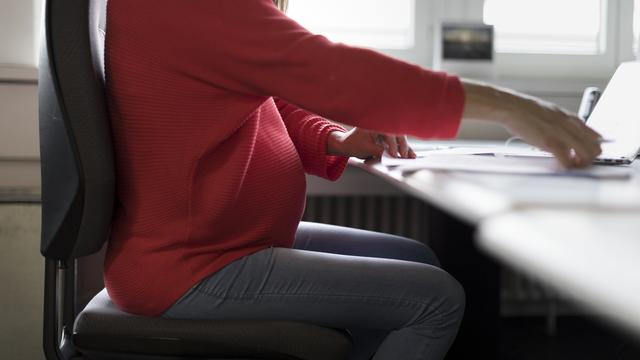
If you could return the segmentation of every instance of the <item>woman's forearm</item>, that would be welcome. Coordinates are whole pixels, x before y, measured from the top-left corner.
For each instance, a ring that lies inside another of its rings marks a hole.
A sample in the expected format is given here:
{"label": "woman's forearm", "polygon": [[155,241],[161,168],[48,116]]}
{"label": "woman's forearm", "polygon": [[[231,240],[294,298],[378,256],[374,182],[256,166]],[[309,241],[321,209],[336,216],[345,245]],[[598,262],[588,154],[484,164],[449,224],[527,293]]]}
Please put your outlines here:
{"label": "woman's forearm", "polygon": [[465,106],[463,114],[463,118],[469,120],[481,120],[490,121],[504,116],[505,110],[499,105],[509,101],[504,101],[505,94],[494,87],[484,83],[466,79],[461,79],[462,84],[465,92]]}
{"label": "woman's forearm", "polygon": [[573,114],[549,102],[511,90],[471,80],[463,79],[462,83],[465,93],[465,104],[463,119],[468,120],[480,120],[492,122],[502,125],[511,133],[534,145],[553,153],[565,167],[588,166],[601,151],[599,143],[599,135],[587,127]]}

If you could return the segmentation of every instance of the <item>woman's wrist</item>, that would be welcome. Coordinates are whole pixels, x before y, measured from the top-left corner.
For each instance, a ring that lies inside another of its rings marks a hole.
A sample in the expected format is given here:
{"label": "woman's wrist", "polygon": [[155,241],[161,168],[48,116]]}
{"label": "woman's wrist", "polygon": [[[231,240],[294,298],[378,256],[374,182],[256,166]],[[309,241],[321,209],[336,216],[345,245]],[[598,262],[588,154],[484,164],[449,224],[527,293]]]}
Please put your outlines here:
{"label": "woman's wrist", "polygon": [[343,149],[343,144],[345,139],[346,133],[341,131],[333,131],[328,134],[327,139],[327,155],[336,156],[345,156]]}

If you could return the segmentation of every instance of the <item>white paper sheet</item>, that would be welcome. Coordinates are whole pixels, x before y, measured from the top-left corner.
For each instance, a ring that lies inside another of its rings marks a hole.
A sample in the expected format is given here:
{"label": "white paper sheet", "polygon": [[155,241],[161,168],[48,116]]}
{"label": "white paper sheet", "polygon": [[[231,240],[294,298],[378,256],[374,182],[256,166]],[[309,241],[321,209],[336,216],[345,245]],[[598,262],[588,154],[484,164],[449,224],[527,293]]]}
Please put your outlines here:
{"label": "white paper sheet", "polygon": [[492,147],[445,147],[441,148],[417,151],[416,150],[417,159],[394,158],[385,151],[383,154],[381,161],[384,166],[401,166],[410,165],[414,166],[423,161],[423,159],[433,156],[448,155],[467,155],[490,154],[494,154]]}
{"label": "white paper sheet", "polygon": [[493,154],[493,152],[479,151],[480,148],[451,148],[453,149],[438,150],[425,152],[416,159],[397,159],[390,156],[383,157],[382,164],[395,167],[403,171],[411,171],[423,169],[460,171],[471,172],[495,173],[529,175],[553,175],[619,179],[626,179],[632,176],[632,169],[625,166],[592,166],[588,168],[567,170],[561,168],[559,164],[555,159],[546,157],[520,157],[484,155],[472,155],[476,154]]}

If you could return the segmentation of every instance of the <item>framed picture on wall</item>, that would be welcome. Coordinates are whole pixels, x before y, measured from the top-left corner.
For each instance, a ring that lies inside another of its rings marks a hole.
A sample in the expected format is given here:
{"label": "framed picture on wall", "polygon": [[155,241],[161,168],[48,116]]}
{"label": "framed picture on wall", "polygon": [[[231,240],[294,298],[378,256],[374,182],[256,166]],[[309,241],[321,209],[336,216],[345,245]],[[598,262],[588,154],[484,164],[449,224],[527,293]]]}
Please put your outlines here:
{"label": "framed picture on wall", "polygon": [[443,60],[480,61],[493,61],[493,55],[494,33],[492,26],[481,24],[450,24],[444,23],[442,26],[442,35],[441,39],[443,52],[442,53]]}
{"label": "framed picture on wall", "polygon": [[478,22],[462,22],[446,21],[439,24],[436,33],[434,57],[434,69],[453,72],[463,75],[472,76],[483,78],[489,78],[493,76],[494,45],[494,30],[493,26]]}

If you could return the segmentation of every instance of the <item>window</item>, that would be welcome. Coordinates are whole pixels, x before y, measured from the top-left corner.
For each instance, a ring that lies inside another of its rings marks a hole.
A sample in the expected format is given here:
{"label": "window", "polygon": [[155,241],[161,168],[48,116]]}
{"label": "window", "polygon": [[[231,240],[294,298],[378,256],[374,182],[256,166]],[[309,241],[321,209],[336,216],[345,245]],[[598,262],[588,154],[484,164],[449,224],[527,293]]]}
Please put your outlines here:
{"label": "window", "polygon": [[484,21],[495,26],[496,36],[496,51],[504,53],[559,54],[592,55],[605,53],[605,44],[604,31],[606,27],[606,1],[597,0],[485,0]]}
{"label": "window", "polygon": [[3,2],[2,7],[3,11],[0,11],[0,64],[7,65],[34,65],[34,61],[35,57],[34,50],[35,29],[34,24],[34,3],[29,1],[19,0],[10,0]]}
{"label": "window", "polygon": [[636,54],[636,58],[640,61],[640,0],[634,0],[634,18],[633,22],[634,36],[634,54]]}
{"label": "window", "polygon": [[0,81],[5,80],[34,80],[37,76],[37,62],[40,24],[42,0],[4,0],[0,14]]}
{"label": "window", "polygon": [[33,0],[34,6],[33,15],[34,13],[34,54],[35,52],[34,60],[37,65],[39,61],[40,51],[40,46],[42,39],[42,34],[44,19],[44,0]]}
{"label": "window", "polygon": [[619,62],[630,57],[633,52],[630,46],[624,51],[620,42],[632,37],[631,24],[633,0],[484,0],[483,20],[495,26],[496,42],[496,75],[502,77],[584,79],[608,79]]}
{"label": "window", "polygon": [[333,41],[379,49],[405,49],[412,48],[415,42],[414,35],[415,0],[290,0],[288,15],[313,32],[324,35]]}

